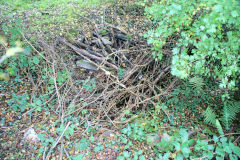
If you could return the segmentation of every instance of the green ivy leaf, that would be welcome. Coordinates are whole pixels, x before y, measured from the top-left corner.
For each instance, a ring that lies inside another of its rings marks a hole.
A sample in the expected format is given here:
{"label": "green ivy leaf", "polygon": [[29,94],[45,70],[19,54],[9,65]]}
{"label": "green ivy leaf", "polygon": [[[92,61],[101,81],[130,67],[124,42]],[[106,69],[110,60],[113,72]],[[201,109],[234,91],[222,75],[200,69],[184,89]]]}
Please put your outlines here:
{"label": "green ivy leaf", "polygon": [[75,156],[72,156],[72,159],[75,160],[85,160],[84,155],[83,154],[79,154]]}
{"label": "green ivy leaf", "polygon": [[167,160],[170,156],[170,153],[168,152],[164,154],[163,159],[163,160]]}
{"label": "green ivy leaf", "polygon": [[146,160],[144,156],[145,155],[141,155],[140,157],[139,155],[139,160]]}
{"label": "green ivy leaf", "polygon": [[33,61],[35,64],[39,64],[40,61],[38,57],[36,56],[33,57]]}
{"label": "green ivy leaf", "polygon": [[222,148],[219,146],[217,146],[216,149],[216,153],[221,156],[224,157],[225,156],[225,152],[224,152],[223,148]]}
{"label": "green ivy leaf", "polygon": [[42,106],[42,101],[39,99],[36,100],[36,105],[40,106],[41,104]]}
{"label": "green ivy leaf", "polygon": [[218,137],[217,136],[213,136],[213,139],[216,144],[218,141]]}
{"label": "green ivy leaf", "polygon": [[230,160],[238,160],[238,157],[236,155],[230,154],[229,156]]}
{"label": "green ivy leaf", "polygon": [[174,143],[175,149],[176,150],[180,150],[180,146],[181,147],[180,143],[176,142]]}
{"label": "green ivy leaf", "polygon": [[180,133],[182,142],[183,143],[187,141],[188,141],[188,134],[186,130],[185,129],[181,129],[179,133]]}
{"label": "green ivy leaf", "polygon": [[184,158],[182,154],[179,153],[175,159],[176,160],[183,160],[183,158]]}
{"label": "green ivy leaf", "polygon": [[227,138],[226,137],[222,137],[221,139],[220,137],[220,140],[222,143],[227,142]]}
{"label": "green ivy leaf", "polygon": [[190,152],[191,152],[189,148],[187,147],[185,147],[181,149],[182,152],[185,157],[188,157]]}
{"label": "green ivy leaf", "polygon": [[234,18],[239,16],[238,12],[235,10],[231,12],[231,14]]}
{"label": "green ivy leaf", "polygon": [[232,143],[229,143],[229,145],[234,154],[236,154],[240,159],[240,147],[236,146]]}

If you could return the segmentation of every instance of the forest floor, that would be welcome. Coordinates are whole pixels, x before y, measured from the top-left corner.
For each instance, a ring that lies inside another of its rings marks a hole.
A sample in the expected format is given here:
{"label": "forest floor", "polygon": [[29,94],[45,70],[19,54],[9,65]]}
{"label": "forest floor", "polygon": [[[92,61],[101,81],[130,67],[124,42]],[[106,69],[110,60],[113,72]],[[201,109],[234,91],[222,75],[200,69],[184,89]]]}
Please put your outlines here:
{"label": "forest floor", "polygon": [[[163,139],[168,139],[182,128],[187,129],[189,136],[193,137],[196,133],[200,133],[201,137],[207,137],[206,133],[214,135],[213,130],[201,123],[202,119],[201,112],[205,102],[198,102],[191,97],[184,96],[193,92],[190,85],[170,75],[169,70],[169,62],[159,63],[154,61],[151,54],[151,48],[144,37],[144,33],[153,27],[152,24],[144,14],[144,7],[136,1],[120,1],[116,3],[112,1],[73,1],[69,0],[57,1],[36,1],[27,3],[23,0],[0,3],[0,33],[5,34],[11,43],[20,38],[25,48],[29,49],[30,53],[7,60],[1,70],[10,74],[10,81],[0,81],[1,100],[0,115],[0,159],[72,159],[76,160],[87,159],[91,160],[136,159],[159,159],[162,148],[154,146]],[[213,103],[217,103],[213,96],[205,98],[212,98]],[[166,54],[170,54],[169,48],[165,49]],[[174,153],[168,157],[174,159]],[[81,61],[84,57],[89,62]],[[185,92],[180,91],[183,87]],[[171,98],[169,102],[164,101]],[[187,106],[186,101],[190,102]]]}

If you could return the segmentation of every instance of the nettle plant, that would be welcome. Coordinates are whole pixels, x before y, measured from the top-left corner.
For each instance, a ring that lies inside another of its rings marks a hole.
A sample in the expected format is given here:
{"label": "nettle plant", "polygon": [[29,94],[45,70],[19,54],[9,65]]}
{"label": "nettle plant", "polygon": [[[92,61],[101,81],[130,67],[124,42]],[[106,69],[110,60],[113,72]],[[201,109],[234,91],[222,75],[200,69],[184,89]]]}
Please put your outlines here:
{"label": "nettle plant", "polygon": [[148,43],[153,45],[153,51],[154,49],[153,55],[157,60],[161,60],[163,56],[162,48],[167,47],[166,44],[172,37],[177,41],[172,46],[172,60],[171,73],[176,76],[185,79],[192,75],[199,75],[209,77],[213,77],[220,82],[219,86],[223,88],[227,88],[231,89],[235,87],[237,82],[236,81],[240,74],[239,66],[240,56],[240,8],[240,2],[235,0],[194,0],[190,1],[180,0],[161,0],[163,1],[153,3],[150,7],[146,7],[147,14],[157,26],[155,29],[149,30],[146,36],[148,39]]}

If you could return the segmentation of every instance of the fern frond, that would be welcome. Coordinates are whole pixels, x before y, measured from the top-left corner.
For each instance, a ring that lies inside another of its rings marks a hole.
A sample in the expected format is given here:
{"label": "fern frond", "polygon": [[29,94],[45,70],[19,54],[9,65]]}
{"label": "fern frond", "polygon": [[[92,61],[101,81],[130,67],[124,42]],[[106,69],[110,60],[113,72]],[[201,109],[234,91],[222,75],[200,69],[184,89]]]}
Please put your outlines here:
{"label": "fern frond", "polygon": [[202,92],[203,90],[203,88],[205,84],[203,78],[199,77],[194,77],[189,80],[191,87],[199,92]]}
{"label": "fern frond", "polygon": [[231,111],[230,109],[231,114],[234,114],[236,117],[236,113],[237,115],[240,111],[240,101],[236,102],[234,102],[231,107]]}
{"label": "fern frond", "polygon": [[204,119],[205,123],[210,124],[214,126],[215,126],[216,122],[216,114],[213,109],[212,110],[209,106],[203,113],[203,114],[205,118]]}
{"label": "fern frond", "polygon": [[229,108],[228,106],[224,106],[222,115],[223,115],[221,119],[221,120],[223,123],[226,129],[229,130],[229,126],[230,120],[231,122],[233,118],[230,113]]}
{"label": "fern frond", "polygon": [[238,112],[240,112],[240,106],[239,102],[236,102],[232,104],[229,104],[227,101],[226,103],[225,101],[224,106],[222,113],[222,118],[220,119],[223,123],[226,129],[229,130],[230,128],[230,123],[235,119]]}
{"label": "fern frond", "polygon": [[216,127],[220,135],[224,135],[224,133],[221,125],[218,119],[216,119]]}

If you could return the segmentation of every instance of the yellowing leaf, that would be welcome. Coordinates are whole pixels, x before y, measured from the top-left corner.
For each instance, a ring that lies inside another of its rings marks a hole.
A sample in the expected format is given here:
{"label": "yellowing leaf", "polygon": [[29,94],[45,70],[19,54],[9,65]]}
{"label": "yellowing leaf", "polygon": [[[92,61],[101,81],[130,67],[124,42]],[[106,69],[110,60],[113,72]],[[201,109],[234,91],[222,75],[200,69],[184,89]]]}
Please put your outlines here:
{"label": "yellowing leaf", "polygon": [[174,159],[176,158],[176,153],[173,153],[171,157]]}
{"label": "yellowing leaf", "polygon": [[19,47],[13,47],[15,48],[11,48],[7,49],[6,53],[7,57],[10,57],[15,55],[15,54],[23,51],[23,48]]}
{"label": "yellowing leaf", "polygon": [[2,44],[6,46],[7,46],[7,43],[6,38],[0,35],[0,44]]}
{"label": "yellowing leaf", "polygon": [[9,80],[9,78],[6,74],[2,73],[0,73],[0,80]]}

